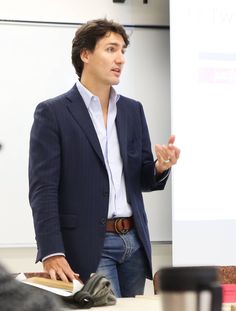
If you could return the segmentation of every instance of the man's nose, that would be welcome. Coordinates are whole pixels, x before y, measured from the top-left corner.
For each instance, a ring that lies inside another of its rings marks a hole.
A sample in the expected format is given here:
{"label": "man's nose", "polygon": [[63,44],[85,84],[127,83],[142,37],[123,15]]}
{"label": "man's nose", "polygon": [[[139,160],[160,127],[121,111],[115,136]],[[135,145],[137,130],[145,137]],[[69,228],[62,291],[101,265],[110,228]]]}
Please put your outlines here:
{"label": "man's nose", "polygon": [[116,58],[116,62],[122,64],[126,63],[125,62],[125,57],[123,53],[122,52],[118,52]]}

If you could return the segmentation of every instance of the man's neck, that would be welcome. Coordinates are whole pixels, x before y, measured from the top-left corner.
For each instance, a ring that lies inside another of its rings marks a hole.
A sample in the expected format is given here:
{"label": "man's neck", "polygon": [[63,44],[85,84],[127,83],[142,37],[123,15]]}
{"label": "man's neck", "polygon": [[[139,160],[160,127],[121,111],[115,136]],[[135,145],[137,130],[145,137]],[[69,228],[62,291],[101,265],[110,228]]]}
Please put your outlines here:
{"label": "man's neck", "polygon": [[95,82],[91,79],[87,79],[82,76],[80,82],[93,94],[98,97],[101,105],[103,115],[104,123],[105,127],[107,127],[108,110],[109,102],[111,87],[110,85],[106,85],[101,83]]}
{"label": "man's neck", "polygon": [[103,112],[108,110],[109,100],[110,95],[111,87],[110,85],[106,85],[101,83],[95,83],[91,80],[81,77],[81,81],[80,79],[81,84],[87,88],[91,93],[98,97],[102,107]]}

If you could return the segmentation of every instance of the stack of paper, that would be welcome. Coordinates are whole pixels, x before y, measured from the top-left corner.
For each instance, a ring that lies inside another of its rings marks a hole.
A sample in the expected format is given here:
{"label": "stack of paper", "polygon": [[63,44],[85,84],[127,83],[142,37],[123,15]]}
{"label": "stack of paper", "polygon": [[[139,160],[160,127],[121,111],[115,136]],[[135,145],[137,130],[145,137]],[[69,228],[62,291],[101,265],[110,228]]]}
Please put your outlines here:
{"label": "stack of paper", "polygon": [[82,289],[83,285],[80,281],[76,280],[73,280],[73,282],[66,282],[58,280],[53,280],[48,278],[42,277],[31,277],[27,278],[25,274],[21,272],[16,278],[17,280],[25,283],[51,292],[58,295],[66,297],[71,296],[75,293]]}

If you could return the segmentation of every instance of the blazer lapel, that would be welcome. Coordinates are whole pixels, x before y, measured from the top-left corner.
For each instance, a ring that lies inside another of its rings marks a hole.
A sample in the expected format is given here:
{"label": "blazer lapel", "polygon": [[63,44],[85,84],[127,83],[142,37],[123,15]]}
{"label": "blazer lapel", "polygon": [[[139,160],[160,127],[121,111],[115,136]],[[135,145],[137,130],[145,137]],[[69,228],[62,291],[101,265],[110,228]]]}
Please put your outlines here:
{"label": "blazer lapel", "polygon": [[69,101],[67,105],[68,109],[73,116],[76,121],[82,129],[87,137],[93,148],[104,165],[105,166],[104,158],[102,152],[100,144],[94,127],[86,106],[76,86],[76,84],[66,95],[66,96]]}
{"label": "blazer lapel", "polygon": [[117,111],[116,122],[117,132],[120,148],[121,155],[123,162],[124,168],[126,168],[127,158],[127,114],[125,110],[125,106],[121,99],[119,99],[117,103]]}

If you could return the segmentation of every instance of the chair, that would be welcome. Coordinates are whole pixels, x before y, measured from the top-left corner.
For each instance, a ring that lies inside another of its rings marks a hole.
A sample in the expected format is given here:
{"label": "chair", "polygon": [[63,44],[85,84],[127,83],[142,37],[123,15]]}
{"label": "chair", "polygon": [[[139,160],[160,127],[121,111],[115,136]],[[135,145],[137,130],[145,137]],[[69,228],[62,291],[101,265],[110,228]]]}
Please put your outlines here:
{"label": "chair", "polygon": [[[223,284],[236,284],[236,266],[217,266],[218,272],[218,278],[220,283]],[[160,294],[159,293],[159,278],[158,271],[156,271],[153,278],[154,295]]]}
{"label": "chair", "polygon": [[218,274],[219,280],[221,284],[236,284],[236,266],[218,266]]}
{"label": "chair", "polygon": [[158,271],[156,271],[153,277],[153,283],[154,291],[154,295],[157,295],[159,292],[159,278]]}

